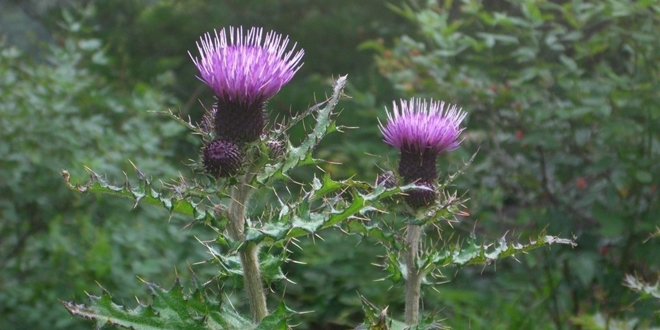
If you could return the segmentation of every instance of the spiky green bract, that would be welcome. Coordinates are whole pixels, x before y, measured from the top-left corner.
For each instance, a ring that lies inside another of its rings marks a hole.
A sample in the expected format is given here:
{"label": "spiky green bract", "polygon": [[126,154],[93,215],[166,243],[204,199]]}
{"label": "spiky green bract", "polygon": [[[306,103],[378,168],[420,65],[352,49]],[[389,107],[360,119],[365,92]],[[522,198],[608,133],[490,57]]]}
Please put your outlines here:
{"label": "spiky green bract", "polygon": [[[289,260],[286,249],[279,249],[292,239],[302,236],[318,234],[321,230],[347,223],[358,223],[367,215],[373,213],[380,207],[380,201],[416,188],[414,185],[390,188],[382,186],[372,189],[370,185],[364,182],[350,180],[338,181],[333,180],[327,174],[320,178],[315,178],[309,186],[302,193],[300,197],[288,202],[284,201],[272,206],[266,211],[262,221],[250,223],[245,229],[245,241],[234,240],[229,235],[219,235],[215,242],[202,242],[212,257],[205,262],[219,265],[220,270],[217,276],[218,280],[234,282],[238,288],[242,287],[243,279],[243,271],[239,257],[240,252],[250,244],[262,246],[259,261],[263,282],[270,285],[287,278],[280,267]],[[339,191],[350,197],[344,199],[335,197]],[[278,250],[282,252],[274,255],[270,253]],[[274,246],[278,249],[268,249]]]}
{"label": "spiky green bract", "polygon": [[[235,283],[237,288],[243,288],[244,280],[243,270],[240,259],[236,250],[241,247],[233,241],[222,238],[216,242],[224,248],[233,249],[233,251],[224,253],[220,253],[216,247],[209,243],[202,243],[207,249],[212,258],[205,262],[216,264],[219,268],[216,278],[223,282],[230,282]],[[261,253],[259,261],[259,266],[263,281],[268,285],[272,285],[287,278],[280,267],[287,261],[287,255],[285,250],[279,255],[273,255],[266,253]]]}
{"label": "spiky green bract", "polygon": [[365,318],[364,323],[358,326],[355,330],[388,330],[392,329],[392,321],[387,315],[387,308],[381,309],[377,307],[371,303],[364,297],[360,296],[362,303],[362,308],[365,314]]}
{"label": "spiky green bract", "polygon": [[223,304],[210,297],[203,287],[197,287],[188,294],[177,279],[172,288],[166,290],[153,283],[145,283],[151,296],[151,305],[139,304],[132,309],[116,304],[112,300],[110,293],[104,290],[101,296],[88,295],[89,301],[88,305],[77,304],[73,302],[63,302],[64,306],[72,315],[86,318],[95,321],[96,329],[101,329],[109,325],[117,326],[129,329],[140,330],[231,330],[256,329],[258,325],[255,325],[231,309],[227,304]]}
{"label": "spiky green bract", "polygon": [[[364,182],[350,180],[338,181],[333,180],[326,174],[321,181],[316,177],[300,199],[290,202],[281,201],[274,209],[271,217],[260,226],[247,228],[246,235],[246,242],[260,243],[264,242],[272,244],[300,236],[316,233],[321,230],[335,226],[357,217],[364,217],[368,212],[378,211],[377,207],[380,201],[394,195],[400,194],[415,189],[415,184],[392,188],[380,186],[372,190],[370,185]],[[341,198],[336,198],[333,194],[340,191],[351,197]],[[320,206],[313,206],[315,201],[323,201]]]}

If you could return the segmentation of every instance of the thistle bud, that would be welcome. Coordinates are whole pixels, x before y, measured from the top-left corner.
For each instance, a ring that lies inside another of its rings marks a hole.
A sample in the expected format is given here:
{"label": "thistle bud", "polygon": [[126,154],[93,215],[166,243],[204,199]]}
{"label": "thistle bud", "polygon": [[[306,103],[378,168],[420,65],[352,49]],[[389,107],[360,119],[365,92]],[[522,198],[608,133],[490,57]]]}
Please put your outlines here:
{"label": "thistle bud", "polygon": [[215,119],[217,111],[217,103],[216,103],[202,116],[202,120],[199,126],[202,132],[207,133],[207,134],[215,131]]}
{"label": "thistle bud", "polygon": [[269,158],[272,159],[277,159],[281,157],[285,154],[286,150],[284,142],[277,140],[269,140],[265,143],[269,150]]}
{"label": "thistle bud", "polygon": [[376,186],[384,185],[387,188],[392,188],[396,186],[396,178],[394,172],[390,170],[388,170],[378,175],[376,179]]}
{"label": "thistle bud", "polygon": [[243,158],[244,154],[241,148],[236,142],[228,140],[218,139],[207,145],[203,150],[203,162],[205,172],[217,178],[224,178],[234,176],[241,170],[243,163]]}
{"label": "thistle bud", "polygon": [[434,202],[436,197],[436,193],[432,184],[427,182],[415,182],[416,185],[426,187],[432,190],[421,189],[417,189],[409,191],[405,197],[405,200],[408,205],[414,209],[416,209],[432,205]]}

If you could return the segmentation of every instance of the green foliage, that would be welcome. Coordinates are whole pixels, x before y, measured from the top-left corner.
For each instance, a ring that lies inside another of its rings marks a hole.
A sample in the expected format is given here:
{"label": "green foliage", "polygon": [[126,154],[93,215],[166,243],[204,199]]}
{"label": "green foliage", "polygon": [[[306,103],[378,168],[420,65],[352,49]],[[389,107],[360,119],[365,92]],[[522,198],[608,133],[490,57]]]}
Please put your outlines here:
{"label": "green foliage", "polygon": [[[95,69],[107,65],[103,44],[100,40],[87,38],[85,27],[73,16],[68,16],[69,20],[61,23],[65,31],[58,45],[43,46],[39,51],[40,60],[31,59],[27,54],[10,45],[2,45],[0,52],[0,160],[0,298],[0,329],[86,328],[84,323],[69,316],[64,309],[52,305],[58,298],[71,297],[74,292],[82,292],[98,281],[112,291],[121,286],[131,292],[139,287],[134,274],[148,277],[171,273],[172,266],[185,267],[185,258],[202,258],[203,252],[182,232],[167,223],[167,214],[140,208],[131,211],[131,220],[113,211],[119,209],[129,210],[129,205],[110,200],[76,198],[62,182],[60,171],[77,163],[97,168],[112,176],[121,176],[121,171],[130,169],[127,160],[131,159],[143,165],[143,169],[160,176],[176,177],[176,169],[169,163],[176,164],[173,141],[182,131],[176,125],[156,119],[146,111],[163,109],[176,102],[171,96],[162,92],[157,84],[139,84],[129,90],[95,73]],[[165,249],[165,244],[178,244],[179,249],[175,251]],[[82,167],[71,171],[73,176],[82,175]],[[131,299],[127,292],[116,295],[122,299]],[[128,165],[119,167],[110,164]]]}
{"label": "green foliage", "polygon": [[424,319],[418,325],[412,326],[406,326],[405,323],[392,319],[387,316],[388,308],[380,309],[371,303],[364,297],[360,296],[365,317],[364,323],[354,329],[357,330],[436,330],[447,329],[431,316]]}
{"label": "green foliage", "polygon": [[[352,222],[348,224],[348,230],[366,237],[375,238],[379,243],[384,245],[387,251],[380,266],[387,274],[382,280],[386,279],[396,284],[406,284],[410,279],[411,270],[420,275],[420,283],[432,286],[448,282],[442,271],[449,267],[462,267],[472,265],[488,266],[508,257],[520,257],[537,248],[555,244],[575,247],[576,243],[572,240],[547,235],[543,232],[530,239],[528,244],[507,242],[505,235],[495,243],[487,244],[478,242],[474,230],[464,242],[457,238],[455,243],[445,242],[442,246],[428,237],[427,229],[435,228],[442,232],[448,231],[457,236],[454,231],[448,228],[458,215],[464,215],[461,209],[467,201],[457,197],[456,193],[451,194],[447,192],[447,188],[460,174],[464,174],[474,159],[474,155],[454,174],[447,174],[446,179],[435,184],[435,190],[441,192],[436,203],[425,208],[413,211],[406,206],[401,207],[396,205],[397,199],[392,200],[386,209],[394,214],[409,214],[405,231],[410,231],[412,226],[420,226],[422,251],[414,253],[414,261],[410,261],[406,256],[410,250],[409,232],[402,236],[398,227],[389,226],[382,222]],[[424,329],[441,327],[432,316],[414,322],[415,328]],[[376,322],[367,315],[366,324],[370,324],[372,329],[387,328],[383,321],[383,316]],[[430,282],[429,277],[435,279]],[[411,324],[407,318],[406,323]]]}
{"label": "green foliage", "polygon": [[[592,314],[598,311],[609,317],[650,319],[652,311],[642,304],[632,313],[626,308],[634,299],[620,284],[625,273],[651,274],[658,271],[657,242],[639,244],[658,224],[658,201],[657,188],[660,178],[660,109],[658,105],[658,67],[660,44],[653,36],[658,34],[658,6],[652,3],[623,0],[607,1],[515,1],[487,2],[466,0],[431,2],[417,6],[398,6],[394,9],[417,25],[417,33],[403,36],[390,48],[372,44],[366,45],[379,52],[377,58],[379,69],[403,96],[425,96],[456,103],[470,113],[464,144],[466,151],[453,153],[454,159],[467,156],[478,145],[481,149],[470,174],[456,181],[460,188],[471,190],[470,215],[481,220],[479,226],[490,232],[524,228],[523,237],[535,229],[545,228],[550,232],[576,234],[579,247],[565,255],[561,250],[546,256],[552,259],[524,258],[522,266],[510,266],[523,274],[533,271],[544,274],[534,290],[546,301],[546,312],[539,316],[561,328],[576,313]],[[502,284],[512,289],[518,282]],[[595,294],[593,286],[606,288]]]}
{"label": "green foliage", "polygon": [[[90,305],[80,305],[70,302],[64,302],[64,306],[72,315],[95,320],[97,329],[101,329],[108,325],[114,325],[136,330],[175,329],[188,330],[199,329],[256,329],[250,322],[239,315],[225,304],[215,301],[209,295],[206,288],[198,286],[188,295],[177,278],[172,288],[166,290],[153,283],[145,283],[150,293],[150,303],[146,305],[140,304],[132,310],[113,303],[110,293],[104,290],[101,296],[89,296]],[[274,316],[268,323],[278,323],[285,320]],[[281,315],[278,311],[277,316]]]}
{"label": "green foliage", "polygon": [[[108,193],[133,199],[136,206],[141,201],[164,206],[168,212],[185,214],[210,226],[218,236],[215,241],[229,254],[219,253],[210,244],[204,243],[212,256],[208,262],[220,264],[221,272],[216,278],[223,280],[230,279],[238,283],[244,274],[241,266],[242,262],[233,255],[251,243],[270,246],[282,246],[293,238],[303,235],[314,234],[319,230],[334,226],[359,214],[375,210],[374,203],[414,187],[414,185],[392,188],[379,187],[365,193],[359,192],[360,188],[371,187],[367,184],[349,180],[337,182],[326,175],[322,181],[314,179],[309,190],[298,196],[292,196],[294,201],[286,203],[280,199],[279,211],[267,212],[274,216],[260,225],[248,222],[244,230],[246,240],[237,242],[225,232],[228,216],[223,212],[232,206],[212,202],[228,195],[225,190],[235,184],[235,180],[196,180],[191,188],[181,178],[181,184],[187,188],[182,190],[180,185],[167,186],[172,189],[170,196],[153,188],[150,181],[143,172],[136,168],[139,184],[132,188],[128,178],[123,186],[110,185],[97,174],[90,170],[91,181],[83,185],[71,185],[68,171],[63,172],[66,183],[75,191],[83,193]],[[335,83],[332,95],[327,101],[312,108],[304,115],[315,115],[316,124],[312,131],[298,147],[293,147],[289,141],[286,155],[280,160],[269,160],[263,140],[249,147],[255,164],[249,169],[256,172],[254,184],[259,188],[258,181],[267,182],[273,178],[289,181],[287,173],[295,167],[317,162],[312,157],[312,152],[320,140],[335,129],[333,112],[342,94],[346,79],[342,77]],[[208,316],[181,312],[183,307],[168,306],[177,312],[177,319],[161,318],[160,305],[155,297],[153,306],[149,308],[143,307],[124,313],[111,302],[108,293],[100,298],[92,298],[92,304],[88,306],[64,303],[72,314],[95,320],[100,325],[109,323],[129,328],[134,327],[215,328],[206,322]],[[280,268],[286,257],[286,249],[282,249],[281,256],[266,255],[261,258],[264,279],[268,284],[285,278]],[[189,300],[181,295],[178,281],[173,290],[167,291],[163,300],[167,302],[174,294],[181,299],[180,305]],[[273,325],[277,323],[286,328],[286,323],[272,316],[263,321]],[[195,133],[202,134],[203,130],[188,123],[178,120]],[[282,139],[287,126],[283,125],[273,138]],[[348,194],[351,198],[325,197],[333,193]],[[312,204],[322,198],[324,203],[312,209]],[[201,195],[206,198],[197,203],[191,200]],[[161,313],[166,316],[172,314],[166,310]],[[295,124],[298,119],[294,118],[289,125]],[[154,288],[151,292],[162,292]],[[187,194],[195,190],[195,195]]]}

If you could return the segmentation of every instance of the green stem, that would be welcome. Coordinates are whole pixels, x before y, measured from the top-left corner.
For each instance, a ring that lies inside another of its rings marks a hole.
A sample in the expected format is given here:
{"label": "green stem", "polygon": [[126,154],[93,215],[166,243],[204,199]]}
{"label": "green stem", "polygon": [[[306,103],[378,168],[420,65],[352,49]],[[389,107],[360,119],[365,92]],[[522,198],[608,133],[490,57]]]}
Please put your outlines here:
{"label": "green stem", "polygon": [[[248,300],[253,320],[259,322],[268,315],[265,297],[265,292],[263,287],[259,265],[258,255],[259,247],[253,243],[248,243],[239,254],[243,270],[245,290],[248,296]],[[245,216],[247,204],[252,194],[253,190],[249,184],[255,174],[248,171],[230,191],[231,200],[228,209],[228,215],[230,220],[229,233],[233,239],[243,242],[245,242]]]}
{"label": "green stem", "polygon": [[243,268],[244,282],[246,292],[248,296],[252,317],[255,322],[259,322],[265,318],[268,314],[266,303],[265,296],[259,264],[258,256],[259,246],[253,243],[249,243],[240,254],[240,257]]}
{"label": "green stem", "polygon": [[405,292],[406,290],[405,313],[405,323],[408,325],[413,325],[418,324],[419,320],[420,297],[421,283],[423,275],[422,271],[417,268],[417,262],[422,226],[409,224],[407,230],[406,242],[407,244],[407,249],[404,256],[407,270]]}

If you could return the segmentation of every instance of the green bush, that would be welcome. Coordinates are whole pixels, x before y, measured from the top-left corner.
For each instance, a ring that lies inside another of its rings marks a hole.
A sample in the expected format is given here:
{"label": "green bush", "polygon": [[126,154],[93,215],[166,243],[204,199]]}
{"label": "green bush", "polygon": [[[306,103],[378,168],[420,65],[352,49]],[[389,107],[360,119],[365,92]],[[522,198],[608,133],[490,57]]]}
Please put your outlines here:
{"label": "green bush", "polygon": [[[179,127],[147,111],[154,110],[162,111],[176,103],[172,97],[159,91],[163,86],[138,84],[130,90],[95,73],[95,68],[107,66],[101,40],[84,37],[87,32],[75,17],[68,15],[60,45],[50,46],[41,53],[42,61],[34,60],[15,48],[3,46],[0,57],[0,212],[0,329],[86,329],[89,325],[69,316],[57,300],[76,297],[100,284],[108,289],[122,288],[118,299],[133,300],[129,292],[147,293],[135,276],[174,279],[173,265],[182,271],[187,268],[186,260],[197,261],[203,258],[202,250],[194,243],[189,230],[180,230],[186,224],[176,219],[170,221],[167,213],[140,207],[129,212],[131,205],[127,201],[76,196],[64,185],[60,171],[64,168],[72,169],[72,177],[80,179],[86,176],[83,165],[95,168],[108,174],[111,181],[124,181],[122,170],[133,175],[130,159],[146,172],[175,179],[178,169],[170,165],[184,161],[174,154],[176,147],[173,143],[182,132]],[[178,245],[177,249],[166,248],[174,243]]]}

